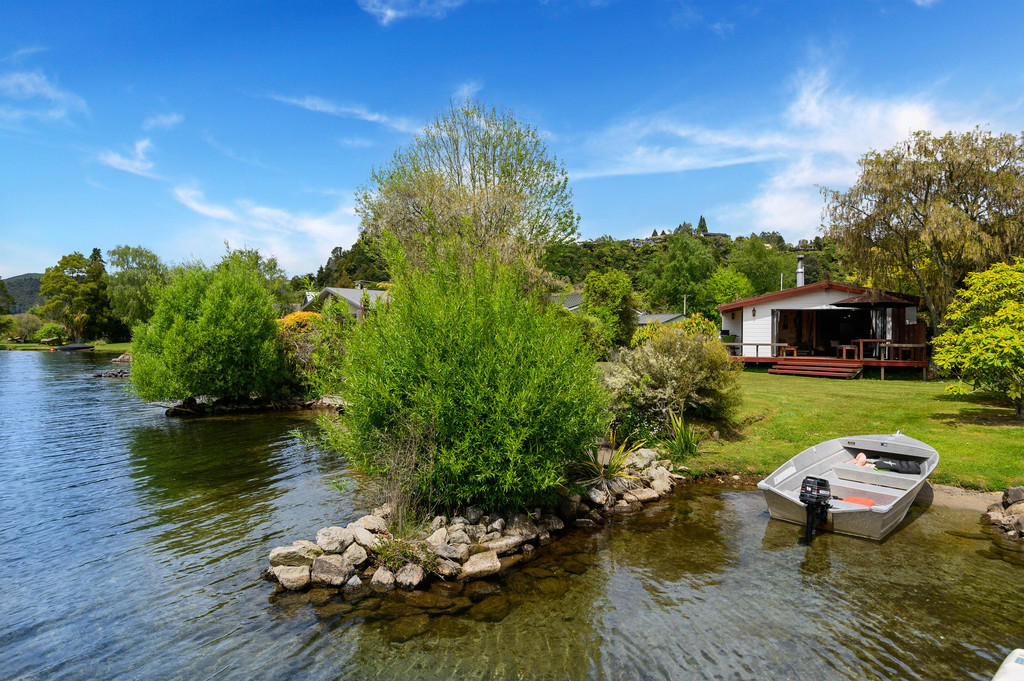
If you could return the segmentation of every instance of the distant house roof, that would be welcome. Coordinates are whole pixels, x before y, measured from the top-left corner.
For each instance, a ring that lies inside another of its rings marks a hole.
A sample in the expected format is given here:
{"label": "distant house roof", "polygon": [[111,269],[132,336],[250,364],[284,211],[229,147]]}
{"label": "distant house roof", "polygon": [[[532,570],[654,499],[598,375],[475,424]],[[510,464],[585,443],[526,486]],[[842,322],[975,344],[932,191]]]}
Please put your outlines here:
{"label": "distant house roof", "polygon": [[637,323],[641,326],[655,322],[663,324],[670,323],[684,319],[684,315],[680,313],[663,313],[661,314],[642,314],[638,315]]}
{"label": "distant house roof", "polygon": [[555,294],[550,296],[550,301],[554,303],[559,303],[566,309],[570,311],[576,311],[583,303],[583,293],[570,293],[568,294]]}
{"label": "distant house roof", "polygon": [[307,296],[307,300],[299,310],[308,311],[321,306],[330,296],[346,301],[349,305],[354,316],[362,317],[362,303],[364,293],[368,296],[371,304],[382,298],[386,299],[387,291],[368,289],[326,287],[312,297]]}
{"label": "distant house roof", "polygon": [[[833,281],[823,281],[812,284],[782,290],[718,305],[717,309],[721,312],[740,309],[747,306],[761,304],[773,301],[806,294],[810,292],[826,290],[834,290],[851,293],[858,298],[870,299],[872,295],[871,289]],[[913,296],[908,296],[886,292],[880,294],[898,298],[904,305],[908,302],[912,305],[918,304],[918,299]]]}

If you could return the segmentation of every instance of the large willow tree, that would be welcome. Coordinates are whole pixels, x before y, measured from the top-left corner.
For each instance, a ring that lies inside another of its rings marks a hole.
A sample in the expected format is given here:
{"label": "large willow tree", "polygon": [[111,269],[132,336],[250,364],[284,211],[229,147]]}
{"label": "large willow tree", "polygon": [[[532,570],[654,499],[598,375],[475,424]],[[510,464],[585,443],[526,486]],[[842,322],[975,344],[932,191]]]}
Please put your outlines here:
{"label": "large willow tree", "polygon": [[408,146],[396,150],[390,164],[373,170],[367,184],[356,193],[356,209],[361,218],[363,234],[376,242],[383,233],[392,233],[414,265],[424,257],[427,245],[442,246],[456,243],[478,249],[480,254],[497,252],[516,260],[525,254],[530,262],[544,245],[568,241],[576,235],[579,219],[574,210],[566,169],[549,151],[537,130],[516,118],[512,112],[495,110],[472,100],[442,110]]}
{"label": "large willow tree", "polygon": [[907,282],[916,289],[930,313],[931,329],[938,334],[948,306],[968,274],[1024,253],[1024,139],[1010,134],[996,135],[979,129],[964,133],[949,133],[938,138],[927,132],[916,132],[909,140],[883,152],[871,151],[860,158],[860,177],[846,192],[824,189],[823,229],[845,253],[851,264],[879,288],[906,288]]}

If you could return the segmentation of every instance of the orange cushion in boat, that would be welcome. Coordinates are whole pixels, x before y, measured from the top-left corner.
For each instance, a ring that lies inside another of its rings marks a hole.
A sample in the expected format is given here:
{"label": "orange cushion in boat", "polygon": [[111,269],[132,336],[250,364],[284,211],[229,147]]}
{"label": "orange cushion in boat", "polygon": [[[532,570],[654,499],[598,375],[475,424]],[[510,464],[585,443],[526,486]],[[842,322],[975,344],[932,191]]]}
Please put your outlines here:
{"label": "orange cushion in boat", "polygon": [[851,503],[863,505],[869,507],[875,506],[875,502],[873,500],[865,498],[853,496],[848,496],[843,498],[843,500]]}

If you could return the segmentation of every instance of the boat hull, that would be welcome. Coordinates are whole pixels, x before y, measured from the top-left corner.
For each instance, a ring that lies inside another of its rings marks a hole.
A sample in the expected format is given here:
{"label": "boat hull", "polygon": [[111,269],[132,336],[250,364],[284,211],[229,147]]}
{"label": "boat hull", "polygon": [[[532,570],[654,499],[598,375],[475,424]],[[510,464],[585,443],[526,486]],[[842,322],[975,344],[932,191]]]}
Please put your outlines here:
{"label": "boat hull", "polygon": [[[914,500],[927,481],[922,480],[886,512],[874,512],[873,509],[833,511],[828,514],[828,521],[820,528],[827,531],[876,540],[881,540],[895,529],[906,516]],[[762,490],[767,504],[770,516],[775,519],[802,525],[806,523],[806,510],[804,505],[772,490]]]}
{"label": "boat hull", "polygon": [[[831,440],[809,448],[792,458],[757,485],[763,492],[771,518],[804,525],[806,521],[806,507],[799,500],[800,483],[805,476],[822,477],[829,482],[833,496],[827,519],[822,528],[833,532],[877,540],[883,539],[901,523],[938,462],[938,453],[928,445],[898,433],[894,435],[855,436]],[[868,452],[871,457],[892,457],[910,459],[920,463],[921,473],[909,475],[855,465],[852,457],[861,452]],[[870,500],[874,505],[845,501],[846,496]]]}

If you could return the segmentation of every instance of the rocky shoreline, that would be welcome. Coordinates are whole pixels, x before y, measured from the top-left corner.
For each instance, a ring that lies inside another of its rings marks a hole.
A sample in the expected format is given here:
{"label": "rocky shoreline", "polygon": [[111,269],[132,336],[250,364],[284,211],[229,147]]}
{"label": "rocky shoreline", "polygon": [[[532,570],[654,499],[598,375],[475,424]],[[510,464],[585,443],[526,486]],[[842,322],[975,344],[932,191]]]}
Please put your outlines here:
{"label": "rocky shoreline", "polygon": [[993,537],[996,544],[1002,548],[1024,553],[1024,486],[1005,489],[1001,500],[991,505],[983,516],[983,520],[993,527],[994,533]]}
{"label": "rocky shoreline", "polygon": [[[657,501],[686,479],[652,449],[642,449],[627,455],[627,476],[597,483],[583,496],[563,489],[558,503],[550,508],[534,508],[531,513],[489,513],[477,507],[467,507],[454,517],[436,516],[419,538],[397,539],[387,532],[391,509],[384,506],[344,527],[321,528],[314,541],[302,540],[272,550],[263,577],[287,591],[328,590],[328,594],[382,594],[396,590],[406,590],[405,601],[431,600],[435,609],[441,606],[431,582],[465,583],[496,575],[533,557],[538,547],[552,542],[560,534],[575,528],[595,528],[615,516],[640,512],[646,503]],[[451,598],[445,608],[471,607]]]}

